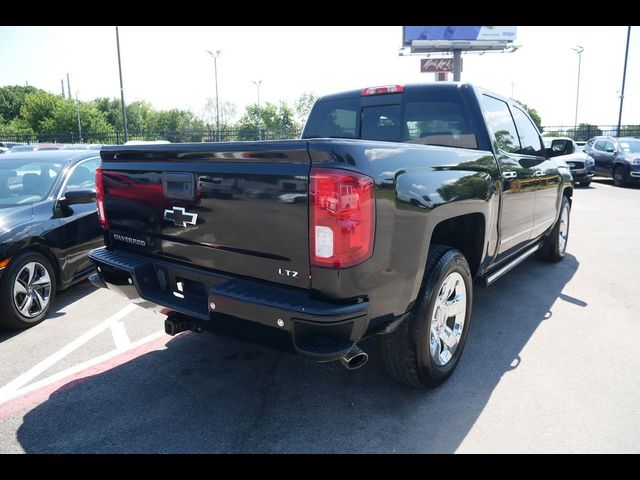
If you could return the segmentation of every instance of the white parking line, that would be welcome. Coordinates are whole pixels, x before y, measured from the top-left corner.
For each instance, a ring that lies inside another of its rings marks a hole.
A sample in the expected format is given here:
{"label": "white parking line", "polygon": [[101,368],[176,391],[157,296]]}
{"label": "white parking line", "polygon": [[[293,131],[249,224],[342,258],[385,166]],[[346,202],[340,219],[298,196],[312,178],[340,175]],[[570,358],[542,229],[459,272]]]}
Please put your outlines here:
{"label": "white parking line", "polygon": [[60,380],[66,378],[112,359],[124,353],[135,349],[151,342],[166,335],[165,331],[158,331],[130,344],[125,350],[116,349],[62,371],[40,380],[28,386],[10,391],[0,395],[0,406],[5,403],[15,398],[37,390]]}
{"label": "white parking line", "polygon": [[111,331],[117,350],[123,350],[128,348],[131,343],[129,338],[124,324],[121,320],[117,322],[112,324],[111,327]]}
{"label": "white parking line", "polygon": [[137,308],[135,304],[130,304],[125,307],[67,345],[37,364],[33,367],[4,386],[0,390],[0,404],[6,396],[7,397],[31,381],[59,361],[73,352],[77,349],[126,316]]}

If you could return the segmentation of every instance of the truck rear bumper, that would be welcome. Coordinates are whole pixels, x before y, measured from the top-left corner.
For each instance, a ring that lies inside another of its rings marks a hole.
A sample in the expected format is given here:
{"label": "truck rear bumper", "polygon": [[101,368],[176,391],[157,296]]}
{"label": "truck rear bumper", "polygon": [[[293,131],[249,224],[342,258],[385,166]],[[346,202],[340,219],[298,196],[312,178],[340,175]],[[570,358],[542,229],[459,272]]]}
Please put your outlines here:
{"label": "truck rear bumper", "polygon": [[90,256],[99,271],[90,279],[94,285],[118,292],[139,306],[152,309],[167,315],[178,313],[189,318],[200,328],[298,354],[320,361],[337,360],[351,350],[366,332],[369,321],[368,311],[369,301],[363,300],[358,303],[338,304],[312,299],[307,291],[229,276],[127,252],[111,250],[104,247],[91,251]]}

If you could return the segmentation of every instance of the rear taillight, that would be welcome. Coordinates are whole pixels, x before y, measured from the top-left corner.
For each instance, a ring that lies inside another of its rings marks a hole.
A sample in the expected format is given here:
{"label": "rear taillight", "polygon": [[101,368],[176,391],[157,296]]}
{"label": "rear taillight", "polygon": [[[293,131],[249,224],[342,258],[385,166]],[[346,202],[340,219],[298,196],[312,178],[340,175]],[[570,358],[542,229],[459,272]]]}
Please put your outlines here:
{"label": "rear taillight", "polygon": [[395,93],[404,93],[404,85],[385,85],[383,86],[379,86],[366,88],[361,91],[361,96],[367,96],[384,94]]}
{"label": "rear taillight", "polygon": [[102,168],[99,166],[96,170],[96,197],[97,209],[98,217],[100,225],[104,228],[108,228],[108,221],[106,215],[104,204],[104,194],[103,175]]}
{"label": "rear taillight", "polygon": [[375,228],[375,203],[373,179],[367,176],[342,170],[323,168],[311,168],[309,185],[310,243],[310,258],[312,266],[343,268],[359,264],[372,256]]}

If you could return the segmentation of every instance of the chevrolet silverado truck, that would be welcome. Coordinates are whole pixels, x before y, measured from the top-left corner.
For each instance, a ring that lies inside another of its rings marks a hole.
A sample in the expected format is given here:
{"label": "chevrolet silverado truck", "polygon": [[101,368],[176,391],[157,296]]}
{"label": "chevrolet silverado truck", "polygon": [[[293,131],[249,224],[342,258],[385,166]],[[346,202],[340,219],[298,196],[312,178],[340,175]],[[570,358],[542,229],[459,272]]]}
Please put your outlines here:
{"label": "chevrolet silverado truck", "polygon": [[97,207],[106,246],[89,254],[98,269],[91,282],[121,293],[138,305],[164,313],[166,333],[207,330],[291,352],[319,361],[340,361],[350,370],[362,366],[369,357],[357,346],[360,341],[378,333],[387,370],[398,381],[420,388],[436,387],[449,377],[460,360],[470,327],[474,282],[487,287],[534,252],[542,259],[559,262],[566,255],[573,182],[566,162],[547,157],[540,134],[523,108],[511,100],[468,84],[444,83],[383,86],[325,96],[316,101],[299,140],[104,147],[97,175]]}

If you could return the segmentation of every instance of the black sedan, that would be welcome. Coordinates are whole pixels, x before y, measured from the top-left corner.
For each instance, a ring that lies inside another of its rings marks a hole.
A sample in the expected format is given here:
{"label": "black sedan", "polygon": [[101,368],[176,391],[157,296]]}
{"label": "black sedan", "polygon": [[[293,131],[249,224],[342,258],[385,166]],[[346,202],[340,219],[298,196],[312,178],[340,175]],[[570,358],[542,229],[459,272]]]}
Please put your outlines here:
{"label": "black sedan", "polygon": [[86,278],[93,271],[87,253],[102,244],[102,231],[98,221],[95,200],[95,171],[100,162],[99,151],[44,151],[42,152],[6,153],[0,159],[0,328],[28,328],[42,321],[50,308],[56,292]]}

